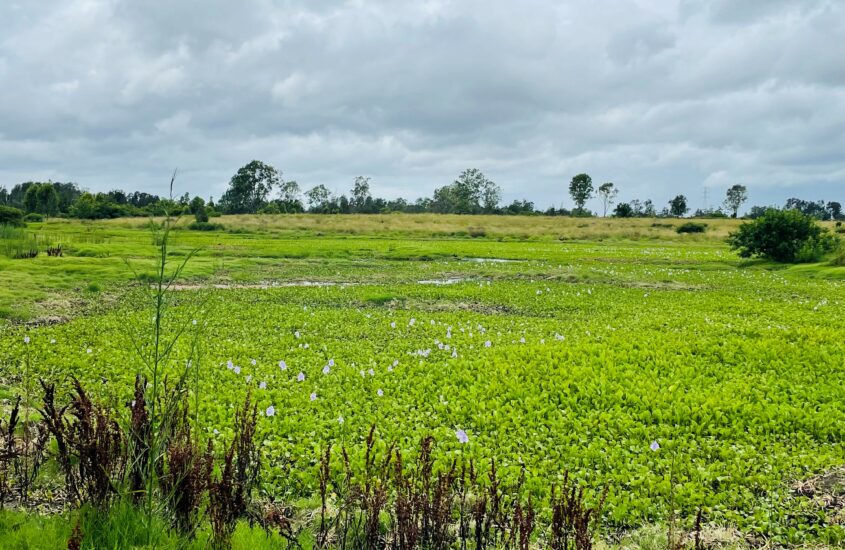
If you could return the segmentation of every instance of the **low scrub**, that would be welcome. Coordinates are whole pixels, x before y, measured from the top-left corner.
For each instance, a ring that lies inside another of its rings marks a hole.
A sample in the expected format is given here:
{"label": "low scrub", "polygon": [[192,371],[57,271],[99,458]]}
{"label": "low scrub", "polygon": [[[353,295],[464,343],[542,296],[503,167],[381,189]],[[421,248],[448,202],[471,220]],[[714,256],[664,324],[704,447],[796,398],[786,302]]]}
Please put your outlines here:
{"label": "low scrub", "polygon": [[224,229],[224,225],[222,224],[205,221],[195,221],[188,225],[188,229],[196,231],[219,231]]}
{"label": "low scrub", "polygon": [[676,232],[680,234],[689,233],[703,233],[706,231],[707,225],[706,223],[690,222],[686,222],[676,228]]}

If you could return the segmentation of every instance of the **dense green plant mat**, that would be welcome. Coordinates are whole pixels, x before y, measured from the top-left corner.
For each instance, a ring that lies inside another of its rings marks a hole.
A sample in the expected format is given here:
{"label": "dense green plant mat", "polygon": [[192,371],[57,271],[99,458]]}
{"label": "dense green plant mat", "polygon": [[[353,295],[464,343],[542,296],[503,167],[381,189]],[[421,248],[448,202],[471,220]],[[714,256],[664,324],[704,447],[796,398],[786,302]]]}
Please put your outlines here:
{"label": "dense green plant mat", "polygon": [[[703,505],[710,520],[728,522],[747,531],[788,541],[842,539],[842,528],[830,523],[831,512],[789,490],[793,482],[843,463],[845,351],[845,287],[832,277],[807,278],[805,271],[771,270],[739,263],[723,244],[711,241],[517,242],[469,239],[423,240],[395,237],[284,236],[249,233],[218,236],[205,232],[177,238],[176,261],[196,244],[205,248],[188,267],[189,280],[177,292],[176,322],[198,320],[190,329],[201,337],[199,420],[205,435],[222,443],[230,434],[233,408],[250,388],[266,414],[259,425],[264,441],[264,493],[282,501],[314,495],[318,452],[329,442],[350,447],[354,461],[371,424],[378,424],[381,442],[394,441],[410,455],[424,434],[434,434],[441,464],[455,458],[498,459],[504,474],[513,479],[525,465],[529,489],[542,499],[566,469],[590,488],[611,484],[604,518],[609,525],[633,527],[667,518],[670,493],[682,515],[690,516]],[[120,230],[110,241],[115,252],[101,263],[102,278],[77,256],[36,259],[51,274],[50,260],[73,266],[120,297],[116,306],[47,327],[8,326],[0,339],[0,375],[14,394],[25,352],[32,358],[31,372],[61,380],[72,374],[124,414],[138,365],[127,333],[151,324],[149,311],[139,307],[142,282],[127,290],[115,283],[132,279],[117,254],[140,256],[130,261],[141,274],[152,265],[150,235],[140,228]],[[33,274],[13,263],[0,273],[7,282],[23,281]],[[466,431],[468,442],[460,443],[457,430]]]}

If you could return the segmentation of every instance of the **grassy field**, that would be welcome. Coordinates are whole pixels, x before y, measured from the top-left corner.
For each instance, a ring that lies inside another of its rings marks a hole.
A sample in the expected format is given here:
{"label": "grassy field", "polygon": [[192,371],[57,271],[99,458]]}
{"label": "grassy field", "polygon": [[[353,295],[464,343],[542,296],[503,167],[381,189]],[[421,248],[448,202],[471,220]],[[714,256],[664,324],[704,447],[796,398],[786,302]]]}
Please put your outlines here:
{"label": "grassy field", "polygon": [[[842,509],[793,490],[794,484],[844,465],[845,268],[823,263],[786,268],[756,261],[740,261],[722,241],[738,220],[708,220],[705,234],[677,234],[681,221],[419,215],[321,216],[218,217],[224,232],[175,231],[170,260],[176,264],[196,249],[178,286],[174,322],[197,320],[190,330],[202,344],[198,426],[212,441],[231,434],[232,408],[251,388],[261,408],[277,411],[259,423],[267,472],[261,491],[278,499],[313,504],[317,456],[328,442],[356,447],[374,422],[383,441],[393,441],[410,453],[424,434],[436,436],[438,460],[497,457],[507,479],[527,471],[527,489],[541,499],[548,497],[548,483],[568,470],[588,488],[611,487],[603,517],[609,530],[629,530],[666,520],[672,507],[687,519],[703,506],[711,523],[732,526],[761,540],[842,542]],[[118,410],[131,398],[131,380],[141,367],[128,342],[133,331],[152,322],[140,298],[151,277],[156,243],[144,219],[86,223],[58,220],[29,226],[26,237],[64,246],[64,257],[0,258],[0,310],[7,319],[0,335],[0,375],[6,400],[20,390],[24,356],[29,376],[78,377]],[[468,433],[467,444],[455,438],[458,429]]]}

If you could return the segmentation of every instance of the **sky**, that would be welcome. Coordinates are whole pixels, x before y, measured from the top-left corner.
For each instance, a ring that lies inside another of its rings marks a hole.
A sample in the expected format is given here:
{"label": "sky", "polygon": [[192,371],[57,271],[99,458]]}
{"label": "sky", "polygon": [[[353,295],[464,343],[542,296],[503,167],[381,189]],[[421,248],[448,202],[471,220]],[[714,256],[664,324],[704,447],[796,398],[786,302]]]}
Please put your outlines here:
{"label": "sky", "polygon": [[527,198],[539,207],[572,205],[566,190],[571,176],[586,171],[596,184],[611,181],[620,189],[619,200],[652,199],[659,207],[681,192],[694,208],[718,205],[731,184],[746,184],[752,204],[781,204],[789,197],[845,201],[845,2],[834,0],[481,0],[351,1],[107,0],[21,1],[0,1],[0,187],[31,180],[72,181],[93,192],[119,188],[165,194],[173,168],[179,168],[175,192],[219,198],[237,169],[254,158],[269,163],[306,189],[321,184],[338,193],[349,191],[356,175],[370,176],[373,195],[414,199],[452,182],[465,168],[477,167],[502,188],[504,202]]}

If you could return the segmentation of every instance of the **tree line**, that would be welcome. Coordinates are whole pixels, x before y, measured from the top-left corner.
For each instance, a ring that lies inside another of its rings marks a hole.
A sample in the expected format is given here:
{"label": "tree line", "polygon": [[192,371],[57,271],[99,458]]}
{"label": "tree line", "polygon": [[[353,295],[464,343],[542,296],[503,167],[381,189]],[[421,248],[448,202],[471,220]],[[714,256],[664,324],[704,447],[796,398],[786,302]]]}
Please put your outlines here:
{"label": "tree line", "polygon": [[[596,186],[586,172],[573,176],[567,189],[574,205],[572,209],[550,207],[544,210],[537,209],[531,200],[516,200],[506,205],[501,204],[501,188],[476,168],[465,169],[452,183],[435,189],[432,196],[409,201],[403,198],[387,199],[373,196],[369,177],[357,176],[348,194],[335,194],[322,184],[304,191],[296,181],[286,181],[275,167],[255,159],[238,170],[231,178],[227,189],[217,203],[186,193],[178,198],[163,197],[138,191],[129,193],[118,189],[103,193],[84,192],[74,183],[48,182],[27,182],[15,185],[8,191],[0,186],[0,205],[19,209],[31,219],[60,216],[87,219],[102,219],[133,216],[194,214],[200,221],[219,214],[252,214],[313,213],[326,214],[426,213],[523,215],[644,217],[685,217],[690,213],[689,200],[681,193],[659,208],[651,199],[617,202],[619,188],[610,181]],[[799,211],[820,220],[843,220],[842,203],[790,198],[782,208]],[[737,184],[727,190],[723,203],[717,208],[696,209],[692,217],[736,217],[748,198],[747,187]],[[746,217],[757,218],[772,206],[752,206]],[[587,201],[596,198],[601,203],[601,212],[594,212],[586,208]]]}

